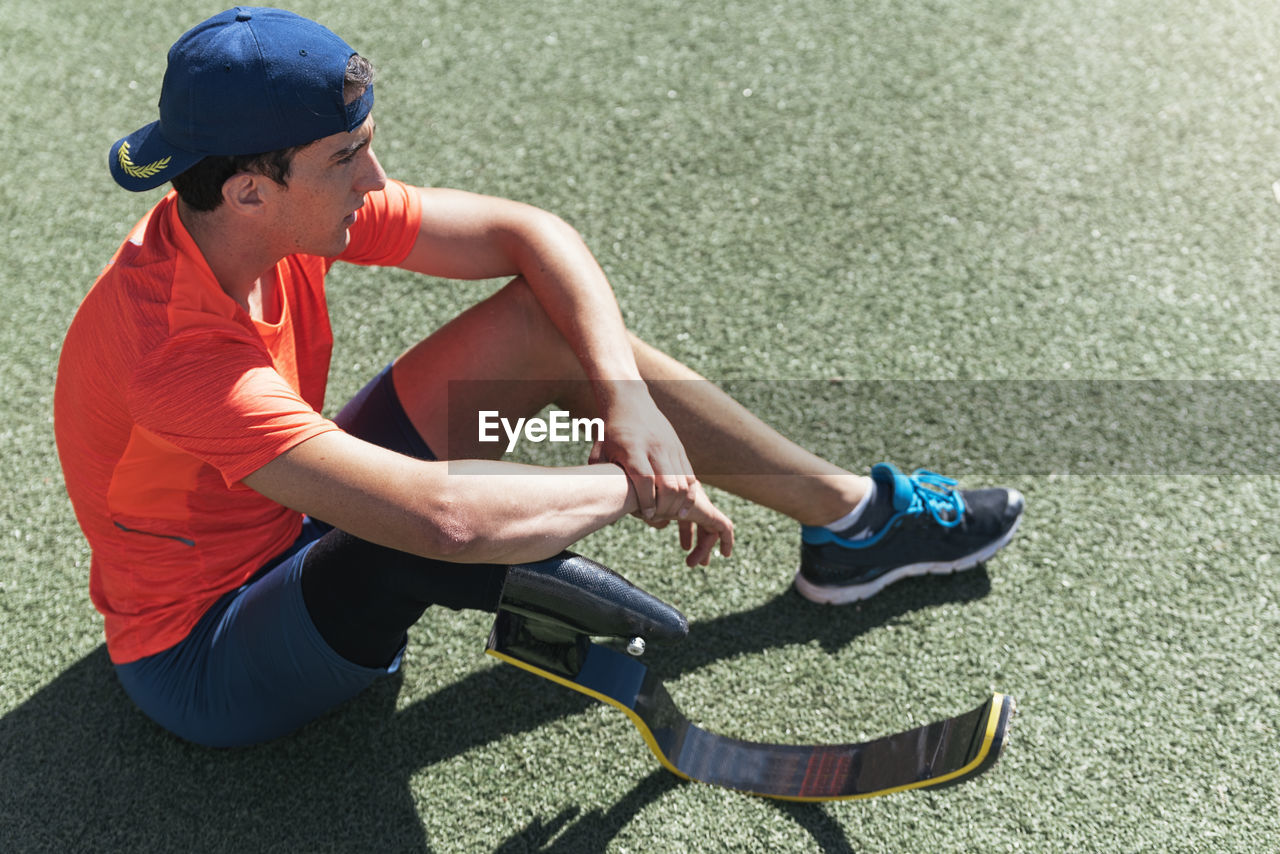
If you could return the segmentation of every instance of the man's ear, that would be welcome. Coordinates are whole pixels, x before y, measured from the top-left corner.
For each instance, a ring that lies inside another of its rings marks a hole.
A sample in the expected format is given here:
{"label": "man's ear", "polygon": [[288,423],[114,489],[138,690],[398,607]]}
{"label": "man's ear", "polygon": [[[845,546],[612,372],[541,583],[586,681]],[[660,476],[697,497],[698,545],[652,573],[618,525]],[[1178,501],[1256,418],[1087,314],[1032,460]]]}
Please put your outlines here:
{"label": "man's ear", "polygon": [[270,179],[260,173],[244,171],[233,175],[225,181],[222,187],[223,202],[231,210],[243,215],[256,216],[260,214],[270,193],[270,189],[264,185],[271,183]]}

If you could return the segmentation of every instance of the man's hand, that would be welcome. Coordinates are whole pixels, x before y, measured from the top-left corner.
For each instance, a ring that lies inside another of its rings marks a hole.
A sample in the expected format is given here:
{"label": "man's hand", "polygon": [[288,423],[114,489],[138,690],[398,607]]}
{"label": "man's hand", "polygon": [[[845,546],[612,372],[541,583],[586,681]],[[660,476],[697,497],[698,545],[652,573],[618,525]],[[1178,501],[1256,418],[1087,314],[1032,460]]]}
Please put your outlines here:
{"label": "man's hand", "polygon": [[652,524],[687,517],[694,505],[699,484],[681,442],[674,429],[654,403],[643,382],[626,382],[626,391],[601,405],[605,427],[604,439],[593,447],[589,462],[613,462],[624,469],[635,491],[638,507],[635,515]]}
{"label": "man's hand", "polygon": [[[713,548],[719,543],[721,556],[727,557],[731,554],[734,542],[734,527],[732,521],[710,502],[700,484],[695,484],[695,498],[693,506],[685,517],[677,520],[681,548],[689,552],[685,563],[691,567],[699,565],[708,566]],[[670,524],[670,518],[648,523],[656,529],[664,529]]]}
{"label": "man's hand", "polygon": [[[695,500],[687,516],[678,520],[679,533],[681,548],[689,552],[685,561],[689,567],[709,565],[712,550],[718,542],[721,555],[727,557],[731,554],[734,542],[734,529],[732,521],[712,504],[699,483],[694,482]],[[665,526],[665,521],[657,527]]]}
{"label": "man's hand", "polygon": [[636,515],[654,528],[666,528],[672,520],[678,523],[681,548],[688,552],[686,565],[709,565],[712,550],[719,544],[721,555],[728,556],[733,549],[734,531],[732,521],[710,501],[693,471],[682,444],[669,422],[653,402],[643,383],[628,383],[628,392],[605,405],[605,438],[593,447],[590,462],[613,462],[625,470],[637,500]]}

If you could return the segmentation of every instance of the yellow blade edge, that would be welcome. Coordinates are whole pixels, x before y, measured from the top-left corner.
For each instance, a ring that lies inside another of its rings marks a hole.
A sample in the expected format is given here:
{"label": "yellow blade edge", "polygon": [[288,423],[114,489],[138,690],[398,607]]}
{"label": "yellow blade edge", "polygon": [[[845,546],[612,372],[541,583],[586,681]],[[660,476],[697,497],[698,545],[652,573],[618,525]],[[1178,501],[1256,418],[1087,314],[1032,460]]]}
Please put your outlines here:
{"label": "yellow blade edge", "polygon": [[[743,793],[771,799],[798,802],[822,802],[867,799],[909,790],[939,785],[963,778],[978,768],[986,761],[995,745],[1000,719],[1008,699],[1004,694],[994,692],[989,708],[982,743],[974,759],[962,767],[946,774],[876,791],[840,796],[787,796],[740,789]],[[622,711],[640,733],[650,751],[667,770],[683,779],[701,782],[678,769],[662,751],[647,724],[634,710],[612,697],[493,649],[485,649],[486,654],[614,707]]]}

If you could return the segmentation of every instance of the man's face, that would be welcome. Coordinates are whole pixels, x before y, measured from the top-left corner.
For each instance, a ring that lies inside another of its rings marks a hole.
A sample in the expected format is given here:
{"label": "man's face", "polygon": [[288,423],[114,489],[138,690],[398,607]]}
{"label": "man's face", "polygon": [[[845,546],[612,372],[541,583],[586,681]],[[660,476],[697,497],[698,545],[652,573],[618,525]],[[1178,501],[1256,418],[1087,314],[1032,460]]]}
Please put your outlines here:
{"label": "man's face", "polygon": [[294,155],[286,185],[272,194],[274,227],[278,230],[287,252],[331,256],[339,254],[349,242],[348,228],[355,222],[355,211],[363,205],[365,194],[384,188],[387,177],[372,150],[375,124],[371,115],[354,132],[334,134],[309,145]]}

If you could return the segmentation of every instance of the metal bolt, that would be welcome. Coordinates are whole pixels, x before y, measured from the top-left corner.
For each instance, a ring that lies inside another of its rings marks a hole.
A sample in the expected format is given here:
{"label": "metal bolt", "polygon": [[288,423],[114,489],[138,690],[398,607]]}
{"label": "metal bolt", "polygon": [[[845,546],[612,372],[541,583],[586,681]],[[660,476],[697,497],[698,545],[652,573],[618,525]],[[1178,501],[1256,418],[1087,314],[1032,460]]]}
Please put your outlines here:
{"label": "metal bolt", "polygon": [[637,657],[642,655],[646,648],[646,643],[642,637],[637,636],[630,639],[627,645],[626,649],[629,654]]}

